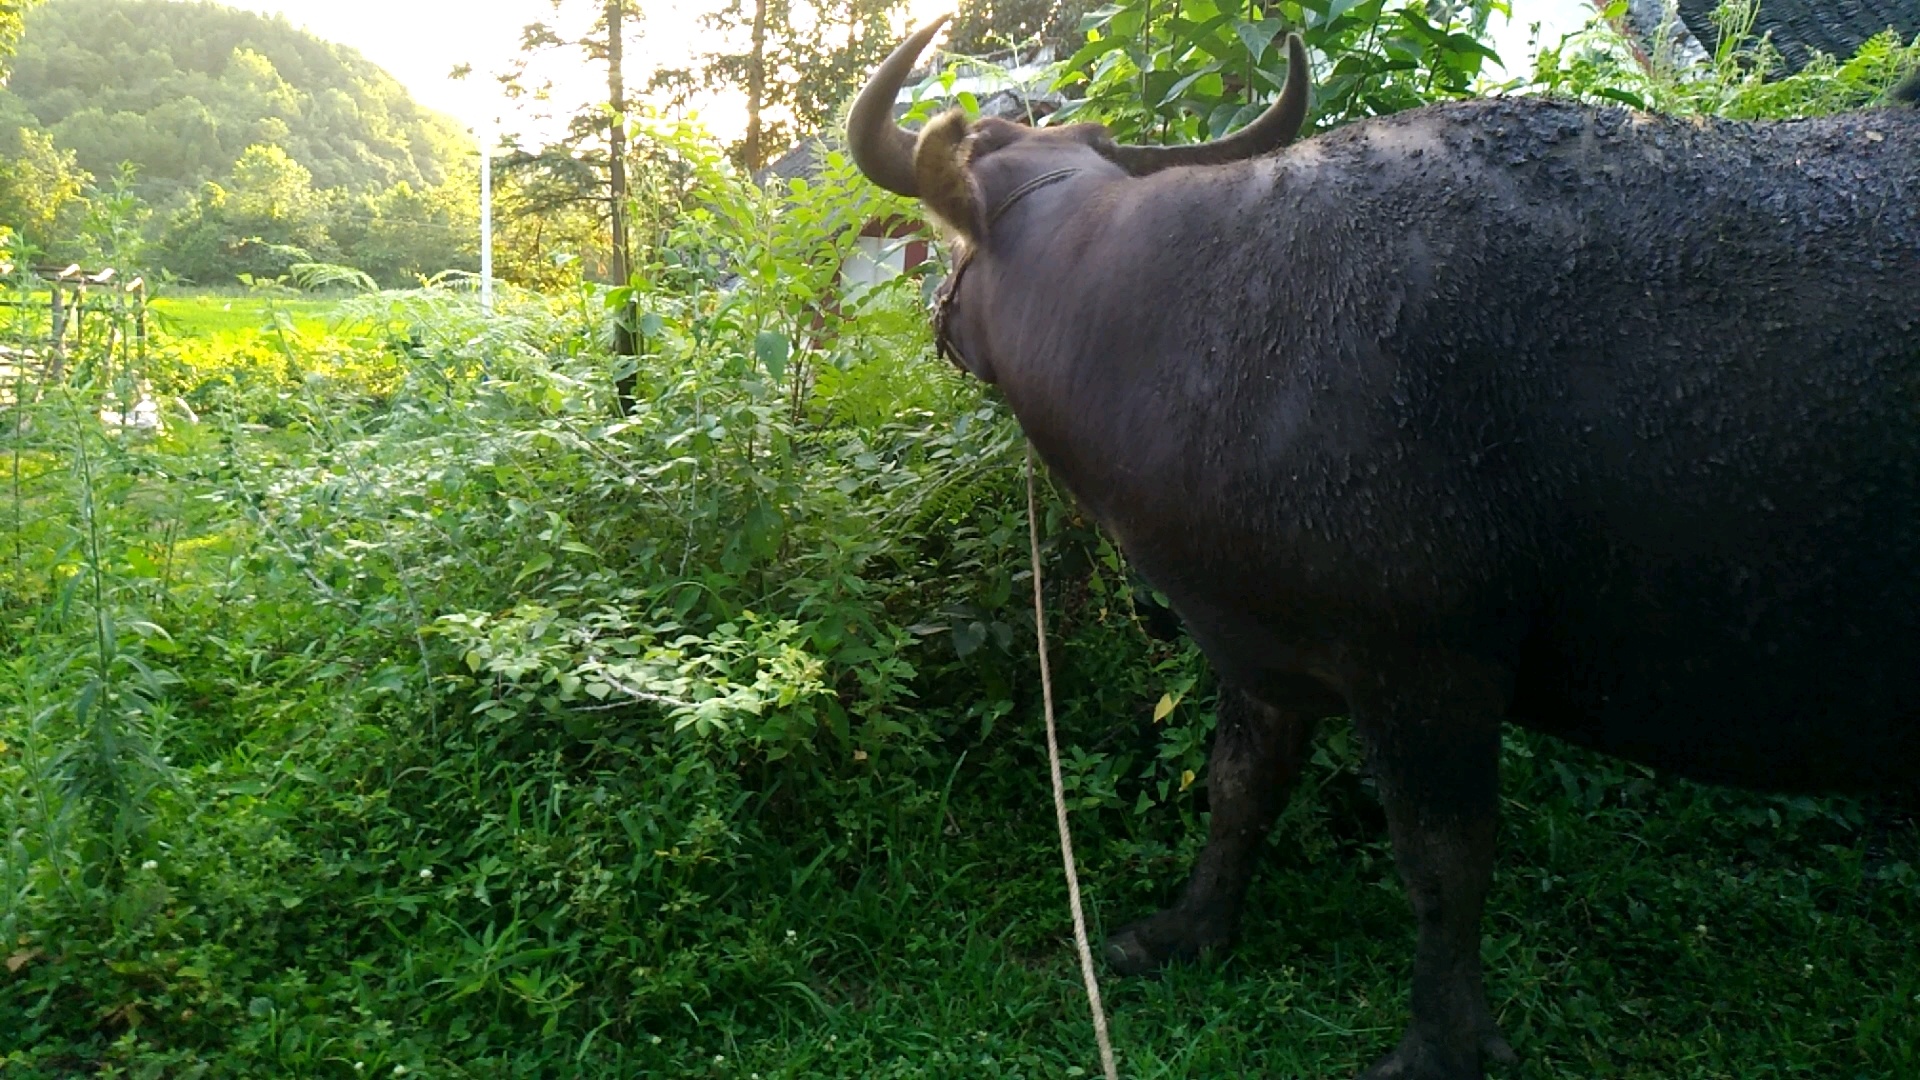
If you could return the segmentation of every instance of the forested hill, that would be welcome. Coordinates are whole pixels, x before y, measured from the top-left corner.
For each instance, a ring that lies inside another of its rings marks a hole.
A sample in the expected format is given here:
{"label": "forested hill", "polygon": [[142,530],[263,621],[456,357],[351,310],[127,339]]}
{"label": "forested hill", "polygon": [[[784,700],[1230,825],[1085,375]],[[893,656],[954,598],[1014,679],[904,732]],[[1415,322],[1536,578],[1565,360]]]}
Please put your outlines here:
{"label": "forested hill", "polygon": [[248,146],[274,144],[311,172],[314,187],[373,193],[403,181],[416,188],[435,186],[468,146],[456,122],[415,104],[403,86],[355,50],[320,40],[285,21],[208,3],[161,0],[52,0],[30,12],[11,78],[0,94],[0,133],[21,126],[41,126],[85,168],[103,181],[128,159],[138,164],[142,195],[155,204],[176,203],[206,180],[223,180]]}

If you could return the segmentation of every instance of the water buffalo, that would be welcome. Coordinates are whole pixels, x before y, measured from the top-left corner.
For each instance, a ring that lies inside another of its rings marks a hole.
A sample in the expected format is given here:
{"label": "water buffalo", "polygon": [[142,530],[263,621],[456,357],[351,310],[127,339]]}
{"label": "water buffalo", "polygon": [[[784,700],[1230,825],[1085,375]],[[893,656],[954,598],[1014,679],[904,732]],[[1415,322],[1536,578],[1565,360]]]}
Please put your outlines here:
{"label": "water buffalo", "polygon": [[1920,756],[1920,111],[1898,107],[1782,124],[1680,120],[1530,97],[1460,102],[1360,122],[1288,148],[1307,110],[1307,63],[1297,37],[1283,97],[1251,127],[1220,142],[1185,148],[1123,147],[1096,124],[1037,130],[949,113],[915,135],[895,125],[890,105],[938,23],[911,36],[874,74],[849,115],[849,149],[869,179],[922,202],[948,229],[959,253],[937,314],[941,344],[968,372],[997,385],[1045,462],[1174,605],[1227,686],[1210,767],[1209,843],[1178,903],[1109,939],[1108,961],[1138,971],[1231,939],[1258,841],[1287,797],[1315,718],[1348,709],[1365,742],[1417,927],[1409,1028],[1366,1078],[1468,1078],[1511,1056],[1482,992],[1479,924],[1493,864],[1500,726],[1509,721],[1684,776],[1763,789],[1823,791],[1914,785]]}

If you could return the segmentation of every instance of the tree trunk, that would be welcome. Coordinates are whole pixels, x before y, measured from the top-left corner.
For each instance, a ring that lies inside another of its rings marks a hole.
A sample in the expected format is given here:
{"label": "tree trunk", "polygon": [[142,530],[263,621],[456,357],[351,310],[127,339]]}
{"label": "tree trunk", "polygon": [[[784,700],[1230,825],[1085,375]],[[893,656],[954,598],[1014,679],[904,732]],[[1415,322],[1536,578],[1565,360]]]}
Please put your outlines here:
{"label": "tree trunk", "polygon": [[749,173],[758,170],[763,165],[762,128],[761,115],[764,103],[765,83],[765,41],[767,0],[755,0],[751,34],[751,47],[748,75],[748,119],[743,154],[745,166]]}
{"label": "tree trunk", "polygon": [[[613,284],[617,288],[629,285],[632,272],[627,219],[628,189],[626,170],[626,133],[627,121],[623,74],[623,25],[627,0],[606,0],[607,54],[610,120],[609,142],[610,164],[609,194],[611,227],[611,265]],[[613,332],[613,352],[617,362],[636,356],[638,352],[634,329],[637,319],[636,306],[629,301],[617,310]],[[629,372],[615,380],[620,411],[631,412],[635,376]]]}

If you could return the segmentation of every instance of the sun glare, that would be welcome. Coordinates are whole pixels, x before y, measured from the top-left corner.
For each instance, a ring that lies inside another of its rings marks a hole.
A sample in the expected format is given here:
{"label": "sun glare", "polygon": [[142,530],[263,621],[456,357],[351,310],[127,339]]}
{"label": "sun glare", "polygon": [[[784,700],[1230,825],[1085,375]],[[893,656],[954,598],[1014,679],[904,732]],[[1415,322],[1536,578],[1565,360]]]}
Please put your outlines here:
{"label": "sun glare", "polygon": [[955,9],[954,0],[912,0],[907,6],[906,17],[896,29],[905,32],[924,25],[940,15],[953,13]]}

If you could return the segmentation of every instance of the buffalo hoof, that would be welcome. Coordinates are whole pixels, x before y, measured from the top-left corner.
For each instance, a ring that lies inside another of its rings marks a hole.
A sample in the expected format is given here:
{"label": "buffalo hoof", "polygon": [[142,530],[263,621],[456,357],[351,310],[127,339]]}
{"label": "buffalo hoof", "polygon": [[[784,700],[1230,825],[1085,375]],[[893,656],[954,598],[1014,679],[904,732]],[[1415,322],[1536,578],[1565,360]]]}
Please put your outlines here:
{"label": "buffalo hoof", "polygon": [[1175,909],[1169,909],[1128,925],[1108,937],[1103,947],[1103,955],[1109,967],[1120,975],[1139,975],[1151,973],[1173,962],[1193,960],[1209,950],[1223,949],[1232,943],[1234,933],[1224,920],[1192,916]]}
{"label": "buffalo hoof", "polygon": [[1483,1080],[1485,1064],[1509,1066],[1517,1064],[1518,1058],[1499,1030],[1489,1028],[1476,1040],[1463,1047],[1448,1047],[1440,1041],[1409,1030],[1396,1050],[1380,1060],[1360,1076],[1357,1080]]}

